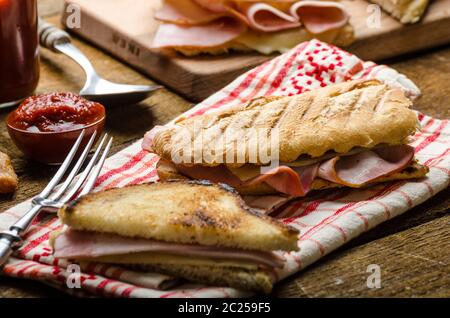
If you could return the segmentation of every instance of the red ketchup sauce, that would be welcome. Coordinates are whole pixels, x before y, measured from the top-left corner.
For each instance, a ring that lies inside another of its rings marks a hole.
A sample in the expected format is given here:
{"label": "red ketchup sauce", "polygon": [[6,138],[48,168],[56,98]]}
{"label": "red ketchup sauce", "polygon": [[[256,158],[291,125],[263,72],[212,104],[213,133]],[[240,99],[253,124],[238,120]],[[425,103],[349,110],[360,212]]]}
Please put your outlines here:
{"label": "red ketchup sauce", "polygon": [[76,94],[70,93],[51,93],[30,97],[24,100],[20,105],[8,118],[8,124],[18,129],[30,132],[55,132],[68,131],[82,128],[95,123],[102,119],[105,114],[105,109],[101,104],[89,101]]}

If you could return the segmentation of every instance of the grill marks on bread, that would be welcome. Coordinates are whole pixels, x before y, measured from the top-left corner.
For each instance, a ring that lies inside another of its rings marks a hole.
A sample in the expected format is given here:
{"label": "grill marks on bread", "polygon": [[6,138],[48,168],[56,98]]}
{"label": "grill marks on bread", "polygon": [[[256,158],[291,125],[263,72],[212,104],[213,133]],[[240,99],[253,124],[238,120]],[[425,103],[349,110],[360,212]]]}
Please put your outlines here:
{"label": "grill marks on bread", "polygon": [[[409,108],[412,103],[400,89],[392,88],[376,80],[359,80],[334,85],[290,97],[260,97],[239,107],[207,114],[183,120],[177,123],[191,133],[193,144],[198,143],[205,152],[213,154],[208,160],[202,159],[194,163],[206,166],[216,166],[224,163],[232,167],[239,167],[246,163],[251,163],[259,165],[268,164],[259,155],[254,153],[254,149],[270,149],[270,138],[262,138],[265,134],[257,135],[256,129],[265,129],[267,137],[275,132],[272,128],[277,128],[279,135],[279,147],[280,161],[292,162],[302,155],[318,157],[329,151],[344,153],[355,147],[371,148],[381,143],[392,144],[402,144],[407,137],[415,132],[418,126],[417,115]],[[170,162],[173,150],[189,149],[188,145],[170,141],[177,132],[176,126],[159,132],[154,139],[153,148],[158,155]],[[229,162],[229,157],[242,159],[246,162]],[[257,147],[241,147],[245,144],[257,145]],[[195,155],[192,149],[191,158]],[[251,162],[250,158],[257,159]]]}

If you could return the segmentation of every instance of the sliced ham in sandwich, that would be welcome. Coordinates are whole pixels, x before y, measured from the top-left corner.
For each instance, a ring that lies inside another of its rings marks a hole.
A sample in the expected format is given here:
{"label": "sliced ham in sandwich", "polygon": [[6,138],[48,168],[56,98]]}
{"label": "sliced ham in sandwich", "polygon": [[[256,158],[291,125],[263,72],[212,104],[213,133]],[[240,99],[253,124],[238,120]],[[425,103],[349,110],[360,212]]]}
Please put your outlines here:
{"label": "sliced ham in sandwich", "polygon": [[285,261],[282,251],[298,251],[298,230],[270,218],[247,206],[233,189],[225,185],[215,184],[205,181],[178,181],[173,182],[146,184],[115,189],[89,194],[63,207],[57,214],[66,226],[64,230],[52,233],[51,241],[54,257],[72,260],[80,263],[89,262],[116,264],[144,271],[158,272],[195,282],[218,286],[225,286],[264,293],[269,293],[274,283],[274,270],[284,267]]}
{"label": "sliced ham in sandwich", "polygon": [[[419,124],[415,112],[409,108],[412,103],[400,89],[392,88],[376,80],[361,80],[338,84],[290,97],[269,98],[266,103],[261,98],[231,110],[220,111],[182,120],[144,137],[144,148],[159,155],[161,159],[157,167],[159,176],[162,180],[186,178],[191,179],[205,179],[230,185],[243,195],[280,195],[290,198],[307,196],[311,191],[339,187],[359,188],[382,182],[423,177],[429,170],[414,159],[414,148],[408,144],[408,137],[416,132]],[[256,128],[265,128],[279,139],[275,149],[270,149],[272,153],[278,154],[275,165],[264,158],[255,150],[267,147],[267,139],[256,138]],[[200,147],[203,154],[214,154],[207,157],[198,156]],[[181,133],[189,138],[176,138]]]}

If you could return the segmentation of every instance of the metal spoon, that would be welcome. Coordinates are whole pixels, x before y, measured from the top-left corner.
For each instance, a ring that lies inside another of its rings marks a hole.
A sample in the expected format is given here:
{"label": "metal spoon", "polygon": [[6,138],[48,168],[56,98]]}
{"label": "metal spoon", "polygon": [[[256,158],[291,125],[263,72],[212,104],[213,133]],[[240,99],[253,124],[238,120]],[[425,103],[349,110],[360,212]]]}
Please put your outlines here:
{"label": "metal spoon", "polygon": [[41,19],[39,19],[38,29],[40,45],[57,53],[63,53],[70,57],[82,67],[86,75],[86,81],[84,86],[79,93],[79,94],[87,99],[107,104],[129,104],[136,103],[148,97],[155,91],[163,87],[156,85],[149,86],[147,85],[131,85],[114,83],[101,78],[96,72],[93,66],[84,54],[76,47],[71,43],[71,39],[68,33]]}

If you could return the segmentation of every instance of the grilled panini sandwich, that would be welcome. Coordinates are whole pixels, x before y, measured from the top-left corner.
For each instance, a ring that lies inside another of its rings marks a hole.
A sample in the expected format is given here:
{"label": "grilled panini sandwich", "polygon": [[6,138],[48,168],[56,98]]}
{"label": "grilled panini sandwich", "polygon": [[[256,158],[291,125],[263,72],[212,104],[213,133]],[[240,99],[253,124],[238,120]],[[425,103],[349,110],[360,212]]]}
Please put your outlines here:
{"label": "grilled panini sandwich", "polygon": [[426,10],[429,4],[429,0],[369,0],[372,2],[381,6],[384,10],[397,19],[402,23],[406,24],[410,23],[414,23],[419,21]]}
{"label": "grilled panini sandwich", "polygon": [[51,239],[55,257],[85,261],[118,264],[143,270],[158,272],[184,278],[191,281],[219,286],[230,286],[240,289],[268,293],[273,288],[273,269],[284,266],[284,258],[274,251],[291,251],[298,250],[297,239],[298,231],[266,216],[260,214],[247,207],[237,193],[227,186],[197,181],[172,182],[139,185],[89,194],[64,207],[58,214],[62,222],[69,227],[62,232],[54,232]]}
{"label": "grilled panini sandwich", "polygon": [[[239,107],[181,120],[156,132],[147,134],[144,140],[143,147],[161,156],[157,172],[162,180],[187,178],[192,179],[203,179],[225,183],[237,189],[239,193],[247,195],[282,194],[291,197],[306,196],[310,191],[338,187],[360,188],[372,184],[387,181],[423,177],[429,170],[414,159],[414,149],[408,145],[408,137],[416,132],[419,125],[416,113],[408,108],[413,104],[400,89],[390,87],[376,80],[359,80],[329,86],[295,96],[259,98]],[[261,149],[267,149],[267,156],[261,155]]]}

